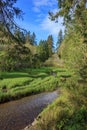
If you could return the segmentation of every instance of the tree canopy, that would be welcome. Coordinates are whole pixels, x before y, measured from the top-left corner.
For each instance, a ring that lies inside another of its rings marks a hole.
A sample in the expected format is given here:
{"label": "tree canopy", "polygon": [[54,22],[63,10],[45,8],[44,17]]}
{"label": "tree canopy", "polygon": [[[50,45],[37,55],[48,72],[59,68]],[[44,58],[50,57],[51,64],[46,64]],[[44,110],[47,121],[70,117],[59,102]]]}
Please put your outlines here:
{"label": "tree canopy", "polygon": [[52,20],[54,20],[60,16],[64,17],[64,20],[67,21],[68,19],[68,22],[72,20],[74,20],[72,19],[76,16],[79,16],[80,15],[80,11],[86,10],[86,8],[87,0],[58,0],[58,10],[55,14],[51,12],[49,12],[50,16],[51,16]]}
{"label": "tree canopy", "polygon": [[9,35],[9,38],[13,38],[14,40],[18,41],[17,37],[14,36],[14,30],[16,29],[20,29],[20,28],[16,23],[14,19],[16,18],[14,17],[20,17],[18,18],[22,17],[22,12],[19,8],[14,6],[14,4],[18,1],[16,0],[0,0],[0,34],[1,32],[3,37]]}

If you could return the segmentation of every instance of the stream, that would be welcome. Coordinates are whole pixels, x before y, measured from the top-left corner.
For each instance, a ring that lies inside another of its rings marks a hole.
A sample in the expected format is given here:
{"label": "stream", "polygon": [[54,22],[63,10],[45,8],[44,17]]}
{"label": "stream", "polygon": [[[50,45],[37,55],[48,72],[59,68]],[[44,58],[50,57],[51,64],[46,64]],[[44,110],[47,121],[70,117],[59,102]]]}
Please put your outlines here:
{"label": "stream", "polygon": [[24,128],[28,125],[32,123],[37,116],[43,109],[44,108],[49,104],[56,98],[58,97],[58,93],[57,91],[53,91],[55,92],[44,93],[31,96],[23,98],[19,100],[8,102],[9,103],[0,104],[0,130],[20,130]]}

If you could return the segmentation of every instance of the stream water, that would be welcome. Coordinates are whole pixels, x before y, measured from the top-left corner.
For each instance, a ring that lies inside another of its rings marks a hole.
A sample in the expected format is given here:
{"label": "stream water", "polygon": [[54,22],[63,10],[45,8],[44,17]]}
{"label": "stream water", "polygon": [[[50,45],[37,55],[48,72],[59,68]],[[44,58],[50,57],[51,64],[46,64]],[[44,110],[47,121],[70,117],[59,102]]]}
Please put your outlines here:
{"label": "stream water", "polygon": [[50,103],[56,98],[57,98],[58,94],[55,90],[54,92],[46,93],[39,94],[23,98],[19,100],[15,101],[7,102],[9,103],[0,104],[0,130],[20,130],[24,128],[28,125],[32,123],[37,116],[43,109],[45,107]]}

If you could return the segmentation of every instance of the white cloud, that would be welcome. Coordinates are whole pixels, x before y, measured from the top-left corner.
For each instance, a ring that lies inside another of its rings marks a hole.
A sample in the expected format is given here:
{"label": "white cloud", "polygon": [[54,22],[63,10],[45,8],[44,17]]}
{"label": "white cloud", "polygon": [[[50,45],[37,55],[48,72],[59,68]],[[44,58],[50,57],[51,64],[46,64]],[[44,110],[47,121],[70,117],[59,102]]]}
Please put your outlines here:
{"label": "white cloud", "polygon": [[34,4],[33,10],[36,12],[40,12],[40,7],[44,7],[47,6],[51,7],[57,4],[55,3],[58,1],[54,0],[33,0],[33,4]]}
{"label": "white cloud", "polygon": [[42,0],[44,1],[38,0],[34,0],[34,4],[36,7],[45,6],[48,4],[48,0]]}
{"label": "white cloud", "polygon": [[59,18],[58,23],[54,23],[56,22],[50,20],[47,15],[46,18],[42,21],[41,25],[40,25],[42,30],[46,31],[53,35],[57,36],[59,31],[60,31],[60,29],[64,30],[64,26],[62,25],[63,19],[61,18]]}

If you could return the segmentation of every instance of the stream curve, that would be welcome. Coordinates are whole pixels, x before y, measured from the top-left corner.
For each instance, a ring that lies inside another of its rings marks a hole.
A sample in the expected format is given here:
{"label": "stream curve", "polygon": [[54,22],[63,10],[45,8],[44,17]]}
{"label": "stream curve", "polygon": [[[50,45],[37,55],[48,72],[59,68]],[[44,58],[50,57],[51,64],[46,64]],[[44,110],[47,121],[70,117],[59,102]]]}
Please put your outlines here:
{"label": "stream curve", "polygon": [[53,91],[55,92],[44,93],[31,96],[23,98],[19,100],[8,102],[9,103],[0,104],[0,130],[20,130],[24,128],[28,125],[32,123],[37,116],[43,109],[44,108],[56,98],[58,97],[58,95],[57,91]]}

